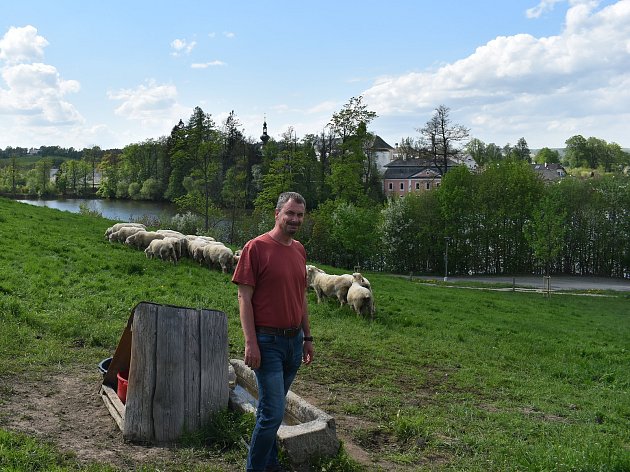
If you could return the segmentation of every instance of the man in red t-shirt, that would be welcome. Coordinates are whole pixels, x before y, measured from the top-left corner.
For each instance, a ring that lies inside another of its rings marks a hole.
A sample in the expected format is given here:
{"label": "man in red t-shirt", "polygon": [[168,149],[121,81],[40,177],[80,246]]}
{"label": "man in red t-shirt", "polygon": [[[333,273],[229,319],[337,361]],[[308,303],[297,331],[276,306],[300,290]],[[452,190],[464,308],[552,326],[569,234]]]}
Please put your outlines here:
{"label": "man in red t-shirt", "polygon": [[258,387],[258,404],[255,427],[252,435],[247,463],[247,471],[270,471],[281,470],[277,456],[276,434],[284,416],[286,395],[301,363],[311,364],[314,354],[311,337],[306,298],[306,253],[302,244],[293,238],[303,222],[305,211],[305,199],[299,194],[292,191],[280,194],[275,211],[275,224],[272,230],[249,241],[244,247],[232,279],[238,286],[238,295],[240,318],[245,340],[245,363],[253,369],[256,375]]}

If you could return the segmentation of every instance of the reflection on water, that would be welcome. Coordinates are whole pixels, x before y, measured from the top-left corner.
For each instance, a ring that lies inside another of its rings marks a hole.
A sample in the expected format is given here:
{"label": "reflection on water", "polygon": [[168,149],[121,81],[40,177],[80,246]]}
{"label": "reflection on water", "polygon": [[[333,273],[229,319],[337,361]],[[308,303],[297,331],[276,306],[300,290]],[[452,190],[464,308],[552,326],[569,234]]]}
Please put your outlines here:
{"label": "reflection on water", "polygon": [[177,213],[176,207],[172,204],[160,202],[120,200],[86,199],[30,200],[23,199],[17,201],[37,206],[44,206],[50,208],[76,213],[80,213],[80,205],[86,205],[91,210],[99,212],[103,217],[114,220],[121,221],[130,221],[144,216],[166,218],[170,218]]}

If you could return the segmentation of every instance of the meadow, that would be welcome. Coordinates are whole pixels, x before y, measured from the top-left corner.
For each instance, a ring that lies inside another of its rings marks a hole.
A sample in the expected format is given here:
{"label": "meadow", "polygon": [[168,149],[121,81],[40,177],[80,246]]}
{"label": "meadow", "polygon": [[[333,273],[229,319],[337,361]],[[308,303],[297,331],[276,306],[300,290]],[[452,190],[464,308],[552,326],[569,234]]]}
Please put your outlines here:
{"label": "meadow", "polygon": [[[293,390],[335,417],[345,450],[336,460],[314,464],[313,470],[342,471],[380,470],[509,471],[629,471],[630,463],[630,296],[614,292],[605,297],[553,294],[548,299],[539,294],[456,288],[379,273],[365,273],[372,285],[378,313],[372,322],[331,301],[317,305],[314,293],[308,295],[316,354],[314,365],[301,369]],[[106,241],[102,233],[114,222],[95,216],[67,213],[0,199],[0,404],[6,404],[15,393],[14,382],[44,382],[57,373],[85,372],[114,352],[132,308],[141,301],[224,310],[229,320],[230,357],[242,358],[243,348],[235,289],[229,276],[183,259],[177,266],[148,258],[140,251]],[[8,429],[7,413],[0,415],[0,470],[117,470],[121,467],[106,463],[85,463],[68,445]],[[206,453],[197,446],[179,448],[176,462],[171,465],[148,461],[127,466],[131,470],[239,470],[245,453],[237,448],[222,455]],[[333,274],[343,272],[330,267],[322,267]]]}

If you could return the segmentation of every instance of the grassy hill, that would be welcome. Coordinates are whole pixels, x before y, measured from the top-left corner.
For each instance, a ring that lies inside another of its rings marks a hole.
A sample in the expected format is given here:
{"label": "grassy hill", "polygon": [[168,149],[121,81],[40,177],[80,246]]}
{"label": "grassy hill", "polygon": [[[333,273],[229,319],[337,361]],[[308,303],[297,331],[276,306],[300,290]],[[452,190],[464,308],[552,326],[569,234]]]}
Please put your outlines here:
{"label": "grassy hill", "polygon": [[[374,467],[348,459],[326,470],[433,470],[515,471],[520,470],[630,470],[630,317],[628,295],[619,294],[603,297],[556,295],[546,299],[539,294],[474,290],[429,285],[383,274],[368,274],[378,306],[375,321],[360,319],[347,308],[331,302],[317,305],[314,294],[308,294],[316,353],[315,364],[301,370],[293,390],[336,417],[340,436],[367,453]],[[229,322],[230,356],[242,358],[243,341],[238,318],[236,289],[228,276],[185,260],[176,266],[156,260],[147,260],[142,252],[103,239],[109,220],[31,206],[0,198],[0,386],[0,404],[15,393],[8,386],[15,378],[44,383],[51,372],[73,372],[91,368],[114,351],[132,308],[141,300],[226,311]],[[79,470],[82,466],[47,448],[40,439],[20,436],[6,429],[0,431],[0,470],[19,470],[35,457],[40,470]],[[208,470],[221,470],[221,461],[208,459]],[[89,470],[112,470],[108,464],[91,464]],[[146,463],[141,470],[159,470]]]}

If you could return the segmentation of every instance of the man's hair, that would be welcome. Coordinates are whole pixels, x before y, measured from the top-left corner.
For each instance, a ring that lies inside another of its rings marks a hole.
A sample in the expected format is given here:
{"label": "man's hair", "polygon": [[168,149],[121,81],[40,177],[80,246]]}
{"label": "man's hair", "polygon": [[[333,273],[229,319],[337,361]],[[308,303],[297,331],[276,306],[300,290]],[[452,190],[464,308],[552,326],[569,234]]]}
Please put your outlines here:
{"label": "man's hair", "polygon": [[276,209],[278,211],[282,210],[283,206],[289,201],[292,200],[300,204],[303,204],[306,208],[306,202],[303,196],[296,192],[284,192],[280,194],[277,202]]}

